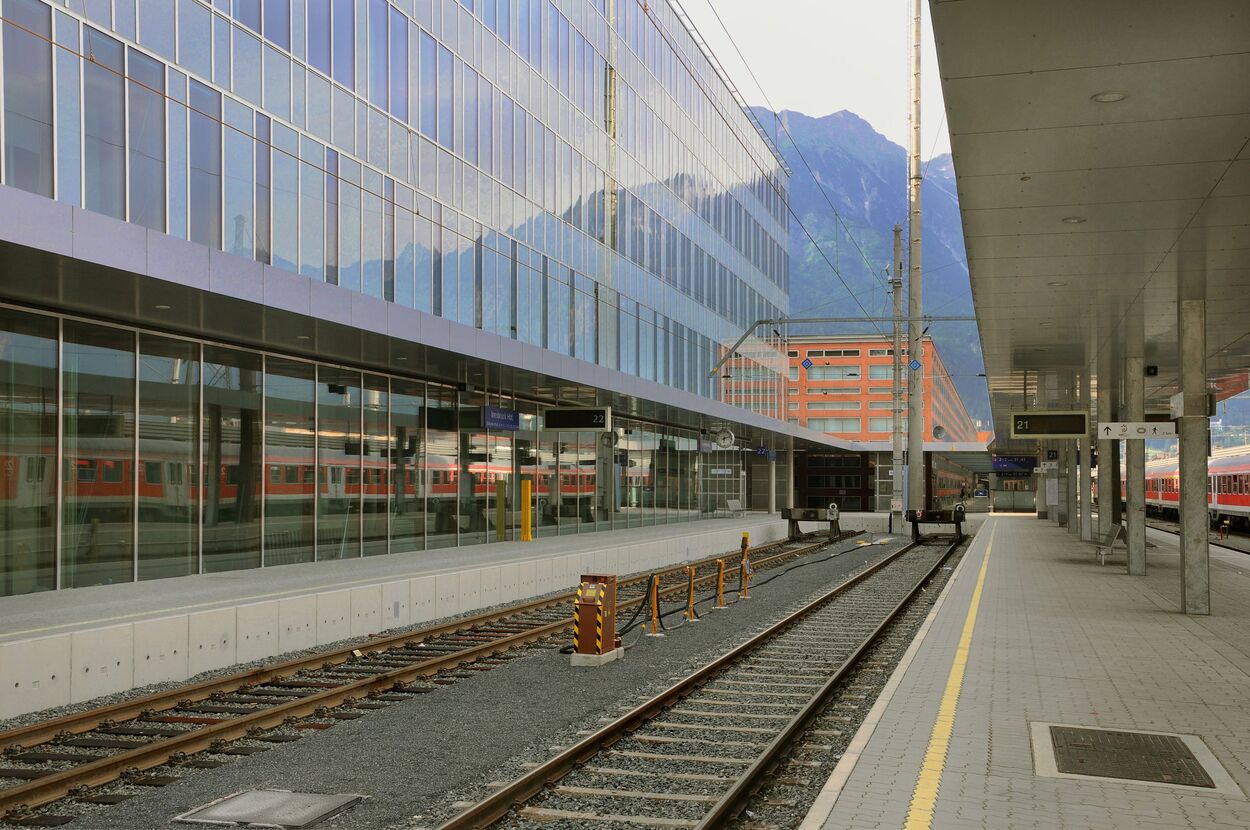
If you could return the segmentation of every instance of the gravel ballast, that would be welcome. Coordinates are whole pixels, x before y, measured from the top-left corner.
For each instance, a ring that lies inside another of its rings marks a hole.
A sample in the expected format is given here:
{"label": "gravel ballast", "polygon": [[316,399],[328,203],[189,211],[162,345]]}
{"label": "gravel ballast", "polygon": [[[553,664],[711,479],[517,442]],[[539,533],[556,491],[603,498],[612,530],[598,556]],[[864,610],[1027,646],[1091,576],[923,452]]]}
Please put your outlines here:
{"label": "gravel ballast", "polygon": [[602,718],[623,712],[668,684],[674,676],[721,653],[815,593],[904,544],[901,538],[884,545],[861,545],[864,537],[839,543],[798,561],[805,564],[774,578],[774,572],[761,573],[748,601],[734,603],[727,611],[713,611],[701,604],[702,622],[681,626],[678,614],[665,619],[670,629],[666,638],[641,638],[637,630],[624,637],[632,646],[625,659],[597,669],[574,669],[556,647],[530,648],[524,656],[406,701],[399,702],[323,731],[304,730],[300,741],[275,745],[260,754],[230,759],[227,765],[214,770],[158,769],[152,773],[180,775],[184,780],[162,788],[118,786],[137,794],[122,804],[90,809],[69,827],[132,830],[186,826],[172,823],[172,818],[215,799],[246,789],[266,788],[325,793],[359,793],[368,797],[360,805],[318,826],[332,828],[430,827],[456,812],[455,800],[483,793],[488,782],[514,777],[525,762],[549,758],[553,747],[570,745]]}

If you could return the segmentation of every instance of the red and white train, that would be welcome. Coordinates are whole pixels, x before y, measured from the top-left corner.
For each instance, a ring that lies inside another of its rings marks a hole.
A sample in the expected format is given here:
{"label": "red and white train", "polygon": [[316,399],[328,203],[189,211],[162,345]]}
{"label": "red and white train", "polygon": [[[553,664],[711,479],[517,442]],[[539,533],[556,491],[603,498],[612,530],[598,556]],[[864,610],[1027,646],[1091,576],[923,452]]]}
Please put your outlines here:
{"label": "red and white train", "polygon": [[[1233,527],[1250,528],[1250,447],[1240,447],[1230,450],[1221,450],[1208,461],[1208,489],[1207,498],[1209,515],[1213,526],[1227,519]],[[1146,465],[1146,507],[1149,514],[1176,519],[1179,514],[1179,467],[1177,458],[1155,460]],[[1125,499],[1125,489],[1121,486],[1121,501]]]}

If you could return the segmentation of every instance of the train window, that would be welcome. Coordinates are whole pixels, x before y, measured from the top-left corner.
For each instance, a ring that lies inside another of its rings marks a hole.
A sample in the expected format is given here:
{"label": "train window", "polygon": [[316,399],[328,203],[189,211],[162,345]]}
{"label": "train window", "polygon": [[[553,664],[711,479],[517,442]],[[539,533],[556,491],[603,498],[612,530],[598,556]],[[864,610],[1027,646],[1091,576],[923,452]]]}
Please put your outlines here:
{"label": "train window", "polygon": [[225,466],[225,481],[227,485],[237,486],[239,482],[239,465],[235,464]]}
{"label": "train window", "polygon": [[302,470],[302,483],[308,485],[314,485],[314,479],[315,471],[313,467],[303,467]]}
{"label": "train window", "polygon": [[26,474],[26,478],[27,482],[41,482],[45,479],[47,462],[47,457],[27,457]]}
{"label": "train window", "polygon": [[149,484],[158,485],[162,483],[162,466],[160,462],[149,461],[145,461],[142,468],[145,482]]}
{"label": "train window", "polygon": [[282,468],[278,465],[271,465],[270,480],[272,484],[280,484],[282,481]]}
{"label": "train window", "polygon": [[299,471],[299,467],[295,465],[284,465],[284,482],[290,484],[300,483]]}
{"label": "train window", "polygon": [[77,462],[77,480],[80,482],[94,482],[96,479],[96,461],[89,459],[84,459]]}
{"label": "train window", "polygon": [[101,461],[101,474],[102,481],[110,483],[118,483],[122,481],[124,474],[123,463],[119,461]]}
{"label": "train window", "polygon": [[[351,485],[360,485],[360,471],[355,468],[346,469],[346,484]],[[332,468],[333,479],[337,484],[342,478],[343,469],[338,468]]]}

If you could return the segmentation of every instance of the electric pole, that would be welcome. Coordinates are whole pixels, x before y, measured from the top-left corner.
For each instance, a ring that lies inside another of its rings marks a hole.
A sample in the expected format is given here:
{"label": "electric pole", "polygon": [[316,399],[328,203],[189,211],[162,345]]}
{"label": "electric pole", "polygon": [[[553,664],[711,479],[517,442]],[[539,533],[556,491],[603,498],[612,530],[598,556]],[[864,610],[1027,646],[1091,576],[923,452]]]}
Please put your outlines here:
{"label": "electric pole", "polygon": [[909,262],[908,437],[908,465],[907,510],[925,510],[925,489],[923,435],[923,365],[921,351],[922,323],[921,220],[921,185],[922,177],[920,164],[921,124],[921,0],[912,0],[911,42],[911,93],[909,167],[909,226],[908,231],[910,246]]}
{"label": "electric pole", "polygon": [[903,434],[902,359],[901,355],[902,347],[902,227],[896,223],[893,229],[893,257],[890,281],[893,303],[893,342],[892,346],[893,362],[892,429],[892,473],[890,511],[890,528],[902,527],[903,487]]}

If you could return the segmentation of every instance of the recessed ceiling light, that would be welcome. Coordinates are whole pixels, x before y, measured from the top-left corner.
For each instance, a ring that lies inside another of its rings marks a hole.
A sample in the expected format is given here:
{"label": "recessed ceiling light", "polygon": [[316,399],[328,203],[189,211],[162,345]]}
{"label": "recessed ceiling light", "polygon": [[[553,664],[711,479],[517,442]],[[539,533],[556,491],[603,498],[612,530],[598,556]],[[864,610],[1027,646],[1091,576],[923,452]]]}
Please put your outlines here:
{"label": "recessed ceiling light", "polygon": [[406,361],[409,359],[405,356],[397,356],[396,359],[398,361]]}
{"label": "recessed ceiling light", "polygon": [[171,306],[167,304],[158,304],[154,306],[156,310],[170,310]]}
{"label": "recessed ceiling light", "polygon": [[1087,221],[1085,217],[1077,216],[1069,216],[1067,217],[1063,217],[1061,221],[1068,224],[1079,224],[1084,223]]}
{"label": "recessed ceiling light", "polygon": [[1032,177],[1032,176],[1026,174],[1020,177],[1020,181],[1025,182],[1031,181]]}
{"label": "recessed ceiling light", "polygon": [[302,335],[297,335],[296,339],[299,340],[306,341],[310,339],[310,335],[300,334]]}
{"label": "recessed ceiling light", "polygon": [[1064,281],[1051,281],[1046,284],[1053,287],[1061,287],[1069,285]]}
{"label": "recessed ceiling light", "polygon": [[1114,103],[1123,101],[1128,97],[1126,93],[1115,91],[1102,91],[1091,96],[1091,100],[1098,103]]}
{"label": "recessed ceiling light", "polygon": [[1039,323],[1039,325],[1044,326],[1048,326],[1052,325],[1052,321],[1043,321]]}

